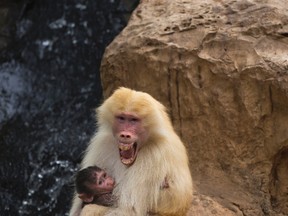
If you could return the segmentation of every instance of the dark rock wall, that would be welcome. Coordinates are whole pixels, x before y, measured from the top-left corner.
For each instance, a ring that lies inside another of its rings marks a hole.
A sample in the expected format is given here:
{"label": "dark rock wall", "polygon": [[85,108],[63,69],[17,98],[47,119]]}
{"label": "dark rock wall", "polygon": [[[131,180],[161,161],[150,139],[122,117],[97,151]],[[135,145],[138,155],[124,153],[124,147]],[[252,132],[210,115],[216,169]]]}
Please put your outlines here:
{"label": "dark rock wall", "polygon": [[102,91],[99,75],[100,61],[105,48],[121,30],[125,26],[130,13],[137,4],[137,1],[101,0],[94,1],[74,0],[43,0],[39,1],[29,0],[19,0],[7,1],[0,2],[0,184],[0,215],[66,215],[69,209],[73,191],[73,175],[77,169],[83,152],[95,128],[94,109],[101,101]]}

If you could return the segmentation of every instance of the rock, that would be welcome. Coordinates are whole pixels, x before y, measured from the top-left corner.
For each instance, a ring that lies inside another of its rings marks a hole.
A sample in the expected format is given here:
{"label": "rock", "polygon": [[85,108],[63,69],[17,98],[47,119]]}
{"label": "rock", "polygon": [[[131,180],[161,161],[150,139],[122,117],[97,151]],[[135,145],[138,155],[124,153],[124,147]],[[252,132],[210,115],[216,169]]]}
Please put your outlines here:
{"label": "rock", "polygon": [[272,215],[279,216],[288,214],[287,198],[288,172],[287,164],[288,150],[288,14],[286,0],[245,0],[241,1],[219,0],[195,1],[179,0],[142,0],[130,19],[129,24],[107,48],[101,64],[101,74],[103,90],[106,98],[117,86],[125,86],[148,92],[167,106],[170,112],[173,123],[188,149],[196,194],[195,199],[197,204],[192,203],[189,215],[243,215],[247,216],[264,215]]}

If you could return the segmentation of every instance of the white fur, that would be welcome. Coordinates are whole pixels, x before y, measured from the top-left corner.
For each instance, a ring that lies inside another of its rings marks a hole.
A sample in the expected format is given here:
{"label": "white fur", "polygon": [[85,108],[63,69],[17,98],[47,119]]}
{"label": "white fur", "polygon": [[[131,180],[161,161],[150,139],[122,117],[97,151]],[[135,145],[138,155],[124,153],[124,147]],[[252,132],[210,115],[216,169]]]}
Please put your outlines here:
{"label": "white fur", "polygon": [[[133,99],[130,99],[129,106],[132,107],[139,105],[135,99],[142,97],[149,102],[153,112],[153,126],[147,129],[150,137],[146,143],[143,143],[134,164],[129,167],[122,164],[120,160],[118,148],[116,140],[113,135],[110,123],[104,119],[111,119],[111,115],[108,111],[111,105],[111,101],[116,106],[122,101],[113,101],[113,94],[109,99],[109,106],[104,103],[99,109],[98,118],[100,118],[101,125],[99,125],[98,131],[91,141],[82,163],[83,168],[88,166],[95,165],[105,169],[108,173],[114,177],[117,184],[113,192],[118,198],[118,207],[110,209],[105,215],[129,215],[144,216],[151,212],[161,215],[184,215],[190,204],[192,197],[192,181],[188,163],[188,159],[185,147],[174,131],[163,106],[149,95],[141,92],[132,91],[125,88],[121,88],[115,92],[128,96],[133,94]],[[76,198],[70,212],[70,216],[78,216],[81,205],[80,199]],[[160,189],[166,177],[169,188]]]}

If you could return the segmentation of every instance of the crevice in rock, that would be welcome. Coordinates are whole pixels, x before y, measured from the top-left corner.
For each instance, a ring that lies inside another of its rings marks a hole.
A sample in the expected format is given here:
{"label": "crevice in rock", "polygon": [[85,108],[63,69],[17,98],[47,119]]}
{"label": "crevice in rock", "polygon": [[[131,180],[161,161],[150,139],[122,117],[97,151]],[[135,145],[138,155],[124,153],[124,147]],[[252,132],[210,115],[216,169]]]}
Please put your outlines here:
{"label": "crevice in rock", "polygon": [[272,91],[272,87],[270,84],[269,89],[269,95],[271,107],[271,115],[273,112],[273,104]]}
{"label": "crevice in rock", "polygon": [[181,138],[183,134],[182,133],[182,124],[181,111],[180,111],[181,109],[179,97],[180,97],[179,88],[179,72],[180,71],[176,70],[176,92],[177,108],[178,112],[179,124],[179,130],[180,128],[179,132],[179,134]]}
{"label": "crevice in rock", "polygon": [[270,200],[272,208],[277,212],[282,213],[286,215],[288,214],[288,146],[286,146],[279,150],[278,152],[275,156],[273,160],[273,166],[270,175]]}
{"label": "crevice in rock", "polygon": [[243,216],[247,216],[244,212],[240,205],[236,203],[232,202],[233,205],[241,212]]}

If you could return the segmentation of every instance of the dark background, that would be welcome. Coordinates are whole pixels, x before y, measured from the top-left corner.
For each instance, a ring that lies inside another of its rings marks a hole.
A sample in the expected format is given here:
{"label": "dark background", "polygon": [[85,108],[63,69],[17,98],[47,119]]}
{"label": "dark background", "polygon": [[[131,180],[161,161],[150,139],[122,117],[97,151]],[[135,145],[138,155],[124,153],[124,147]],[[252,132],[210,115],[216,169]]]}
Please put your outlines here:
{"label": "dark background", "polygon": [[100,63],[105,48],[123,28],[127,23],[129,16],[138,3],[136,0],[15,0],[0,0],[0,185],[0,216],[33,215],[68,215],[73,192],[73,176],[78,168],[83,153],[95,129],[94,108],[98,106],[101,101],[102,93],[99,72]]}

